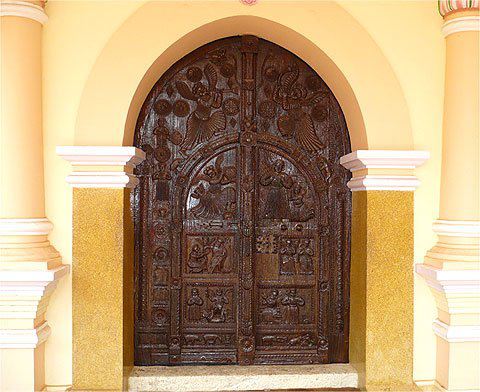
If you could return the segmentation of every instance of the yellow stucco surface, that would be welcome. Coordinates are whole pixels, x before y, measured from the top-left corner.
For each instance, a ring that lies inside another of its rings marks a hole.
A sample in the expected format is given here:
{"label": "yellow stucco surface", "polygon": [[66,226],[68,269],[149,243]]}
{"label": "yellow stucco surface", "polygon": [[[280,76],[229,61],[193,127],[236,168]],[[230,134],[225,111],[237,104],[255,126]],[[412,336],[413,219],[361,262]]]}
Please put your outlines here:
{"label": "yellow stucco surface", "polygon": [[[441,20],[434,1],[325,2],[321,1],[278,2],[265,0],[250,8],[235,1],[217,1],[213,13],[211,3],[161,1],[149,3],[130,1],[91,2],[50,0],[47,4],[48,22],[43,29],[43,96],[46,215],[56,226],[49,238],[68,264],[72,259],[72,191],[64,180],[70,169],[69,164],[54,154],[56,145],[91,144],[122,145],[131,134],[137,111],[150,87],[167,67],[196,46],[221,36],[217,34],[258,33],[290,49],[312,65],[327,81],[343,105],[350,128],[358,146],[391,149],[428,149],[432,155],[430,161],[416,172],[423,184],[415,193],[414,260],[421,263],[424,253],[435,243],[430,223],[438,217],[438,203],[445,44],[440,32]],[[71,304],[71,279],[61,281],[51,300],[47,317],[54,332],[46,343],[46,381],[48,385],[66,385],[72,383]],[[414,369],[415,380],[434,379],[435,339],[430,327],[436,312],[434,302],[424,282],[415,278]],[[384,260],[385,265],[392,265],[399,260]],[[229,17],[230,25],[220,21]]]}
{"label": "yellow stucco surface", "polygon": [[364,372],[366,386],[370,390],[407,390],[412,387],[413,355],[413,246],[413,192],[379,191],[353,192],[351,287],[350,361]]}
{"label": "yellow stucco surface", "polygon": [[[73,257],[72,280],[73,292],[72,296],[73,308],[73,389],[97,389],[122,390],[123,366],[133,364],[133,290],[133,264],[128,252],[124,251],[124,242],[133,244],[133,238],[124,236],[124,198],[128,198],[128,192],[121,189],[75,189],[73,200]],[[123,297],[124,289],[131,294],[125,301]],[[127,235],[132,231],[127,228]]]}

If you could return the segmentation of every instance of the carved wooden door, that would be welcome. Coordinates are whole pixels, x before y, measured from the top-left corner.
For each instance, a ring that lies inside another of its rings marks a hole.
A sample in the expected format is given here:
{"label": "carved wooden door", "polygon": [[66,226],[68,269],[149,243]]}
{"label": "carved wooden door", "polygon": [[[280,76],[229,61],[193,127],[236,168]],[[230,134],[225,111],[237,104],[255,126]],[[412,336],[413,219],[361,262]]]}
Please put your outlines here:
{"label": "carved wooden door", "polygon": [[273,43],[250,36],[223,39],[201,47],[172,66],[155,85],[144,103],[137,124],[134,144],[146,151],[147,159],[138,169],[140,183],[132,198],[135,221],[135,359],[137,365],[210,363],[222,364],[323,363],[348,361],[349,276],[351,195],[346,185],[350,175],[339,163],[339,158],[350,151],[348,134],[342,112],[333,94],[322,80],[308,65],[291,53]]}

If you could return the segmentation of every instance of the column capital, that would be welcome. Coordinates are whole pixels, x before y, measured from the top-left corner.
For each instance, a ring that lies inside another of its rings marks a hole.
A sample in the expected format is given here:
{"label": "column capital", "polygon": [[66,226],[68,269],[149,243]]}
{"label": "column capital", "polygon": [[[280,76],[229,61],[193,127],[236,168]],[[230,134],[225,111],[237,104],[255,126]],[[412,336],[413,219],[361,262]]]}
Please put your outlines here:
{"label": "column capital", "polygon": [[71,163],[73,167],[73,171],[65,180],[75,188],[133,188],[138,184],[139,180],[133,173],[133,169],[145,159],[145,153],[140,149],[135,147],[111,146],[59,146],[56,150],[58,155]]}
{"label": "column capital", "polygon": [[479,9],[480,0],[439,0],[439,11],[444,19],[444,23],[442,27],[442,32],[445,37],[457,32],[474,31],[480,31],[480,18]]}
{"label": "column capital", "polygon": [[443,18],[456,12],[469,11],[478,11],[480,7],[480,0],[438,0],[438,6],[439,12]]}
{"label": "column capital", "polygon": [[0,17],[9,16],[23,17],[26,18],[31,19],[40,23],[43,25],[47,22],[48,18],[47,14],[45,13],[44,6],[47,1],[26,1],[4,0],[0,0]]}
{"label": "column capital", "polygon": [[352,172],[353,177],[347,184],[351,191],[366,191],[371,190],[394,191],[414,191],[421,183],[414,174],[414,169],[424,163],[429,157],[429,152],[425,151],[395,150],[357,150],[340,158],[340,163]]}

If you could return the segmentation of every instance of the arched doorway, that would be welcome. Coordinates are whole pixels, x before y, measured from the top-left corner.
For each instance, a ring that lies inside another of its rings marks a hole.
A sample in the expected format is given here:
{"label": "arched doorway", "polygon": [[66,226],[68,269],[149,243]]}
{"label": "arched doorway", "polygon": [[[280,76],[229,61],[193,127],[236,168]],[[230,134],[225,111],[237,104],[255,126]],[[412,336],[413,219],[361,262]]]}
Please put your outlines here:
{"label": "arched doorway", "polygon": [[351,194],[346,185],[350,175],[337,161],[351,150],[348,133],[341,109],[329,88],[309,66],[293,54],[272,43],[253,36],[223,38],[199,48],[173,65],[154,86],[141,109],[136,128],[134,144],[147,152],[147,159],[138,169],[140,183],[132,199],[135,216],[135,360],[137,365],[214,363],[265,364],[346,362],[348,358],[348,333]]}

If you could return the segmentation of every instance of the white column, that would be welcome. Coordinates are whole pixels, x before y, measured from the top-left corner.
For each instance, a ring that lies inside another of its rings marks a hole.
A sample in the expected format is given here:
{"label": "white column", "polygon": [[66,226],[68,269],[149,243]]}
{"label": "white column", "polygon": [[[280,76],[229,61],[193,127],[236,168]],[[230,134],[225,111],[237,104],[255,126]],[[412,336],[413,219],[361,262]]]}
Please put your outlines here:
{"label": "white column", "polygon": [[48,19],[43,8],[43,2],[2,0],[0,4],[1,26],[1,101],[0,162],[0,391],[26,391],[41,390],[45,383],[44,343],[50,332],[45,316],[49,299],[59,278],[67,273],[68,267],[62,265],[60,255],[48,241],[48,235],[53,226],[45,216],[43,170],[42,104],[42,66],[41,51],[42,25]]}

